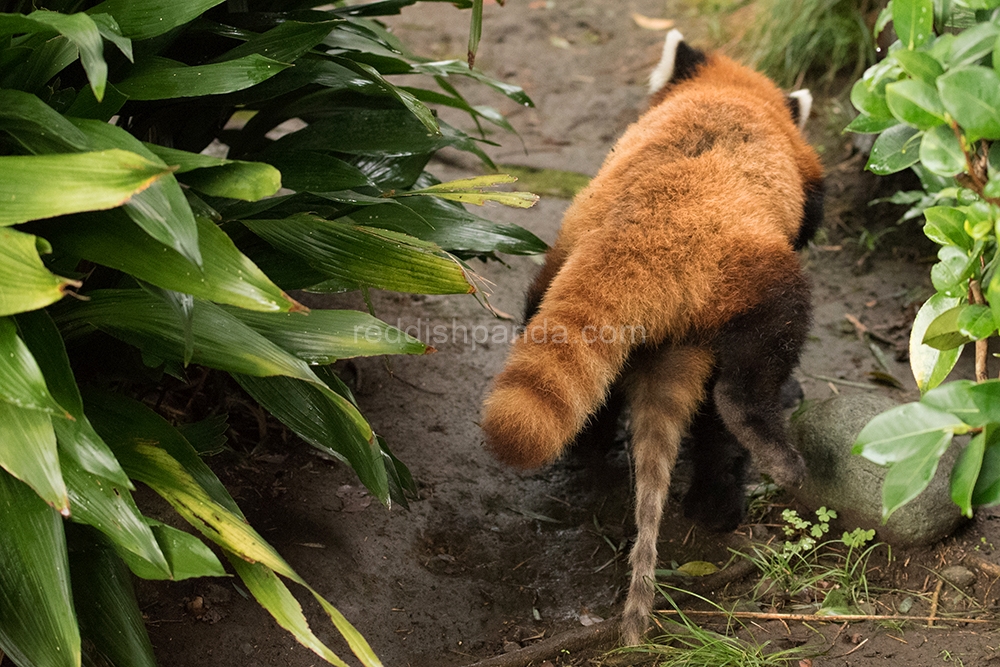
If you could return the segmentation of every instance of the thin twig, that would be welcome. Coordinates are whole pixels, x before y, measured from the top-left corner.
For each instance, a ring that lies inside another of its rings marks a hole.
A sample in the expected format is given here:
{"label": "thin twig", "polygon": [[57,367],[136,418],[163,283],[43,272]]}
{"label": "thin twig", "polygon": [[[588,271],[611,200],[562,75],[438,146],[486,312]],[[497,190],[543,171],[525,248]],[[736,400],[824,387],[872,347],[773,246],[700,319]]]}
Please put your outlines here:
{"label": "thin twig", "polygon": [[[977,382],[984,382],[987,378],[988,339],[984,338],[976,341],[975,348],[975,369]],[[985,302],[978,280],[970,280],[969,295],[970,293],[970,301],[974,304],[983,305]]]}
{"label": "thin twig", "polygon": [[836,384],[857,388],[869,390],[875,390],[878,388],[870,384],[840,379],[818,374],[813,374],[803,371],[801,372],[808,377],[819,380]]}
{"label": "thin twig", "polygon": [[944,582],[943,579],[939,579],[933,592],[930,607],[930,612],[927,621],[927,627],[933,627],[937,614],[940,595]]}
{"label": "thin twig", "polygon": [[679,612],[675,610],[662,610],[655,613],[663,615],[673,615],[722,617],[748,619],[794,621],[803,622],[856,622],[879,621],[929,621],[934,620],[958,623],[987,624],[1000,624],[1000,619],[986,619],[912,616],[896,614],[892,615],[877,615],[861,614],[851,615],[789,614],[762,612],[746,612],[718,610],[686,610]]}

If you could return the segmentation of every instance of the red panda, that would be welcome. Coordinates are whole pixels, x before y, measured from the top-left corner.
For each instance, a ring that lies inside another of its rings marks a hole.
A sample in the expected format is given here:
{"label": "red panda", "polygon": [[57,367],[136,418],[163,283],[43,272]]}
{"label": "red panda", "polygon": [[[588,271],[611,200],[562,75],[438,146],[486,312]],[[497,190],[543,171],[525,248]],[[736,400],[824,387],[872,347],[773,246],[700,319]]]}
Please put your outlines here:
{"label": "red panda", "polygon": [[[651,108],[617,141],[594,180],[578,194],[565,214],[561,230],[528,294],[529,321],[484,402],[482,424],[487,448],[501,461],[525,469],[553,461],[604,405],[612,385],[619,386],[629,409],[635,478],[637,539],[630,555],[632,577],[622,620],[623,641],[638,643],[652,607],[657,534],[679,445],[699,410],[707,416],[694,435],[721,429],[718,441],[694,442],[707,466],[728,439],[748,449],[758,467],[783,485],[798,485],[804,473],[803,459],[787,441],[779,395],[798,360],[810,321],[809,288],[795,251],[807,243],[822,220],[822,166],[800,131],[811,101],[806,90],[786,97],[769,79],[719,54],[707,54],[689,47],[676,29],[666,37],[662,60],[650,79]],[[695,472],[698,484],[713,484],[712,475]]]}

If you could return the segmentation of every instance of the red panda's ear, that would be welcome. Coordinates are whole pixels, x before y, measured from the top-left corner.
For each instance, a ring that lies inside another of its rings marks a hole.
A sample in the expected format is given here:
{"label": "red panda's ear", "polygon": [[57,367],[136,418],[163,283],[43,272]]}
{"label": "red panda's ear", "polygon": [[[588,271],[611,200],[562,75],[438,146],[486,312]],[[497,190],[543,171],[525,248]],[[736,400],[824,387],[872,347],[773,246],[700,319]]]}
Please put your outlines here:
{"label": "red panda's ear", "polygon": [[704,53],[687,45],[680,31],[673,29],[666,36],[660,62],[650,76],[649,89],[649,95],[653,96],[660,92],[669,84],[675,83],[692,77],[698,67],[707,61]]}
{"label": "red panda's ear", "polygon": [[791,113],[793,119],[801,131],[803,130],[810,114],[813,101],[813,97],[808,89],[800,89],[786,95],[786,103]]}

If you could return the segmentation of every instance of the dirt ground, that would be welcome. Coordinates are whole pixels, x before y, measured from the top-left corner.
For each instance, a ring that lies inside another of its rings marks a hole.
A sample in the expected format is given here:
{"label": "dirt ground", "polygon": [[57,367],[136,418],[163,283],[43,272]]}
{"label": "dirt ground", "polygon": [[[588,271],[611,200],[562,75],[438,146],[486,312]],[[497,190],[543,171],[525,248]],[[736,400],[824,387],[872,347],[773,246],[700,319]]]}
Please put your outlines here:
{"label": "dirt ground", "polygon": [[[425,357],[357,360],[339,365],[372,425],[410,467],[421,493],[409,508],[385,509],[364,493],[352,471],[283,436],[281,425],[230,436],[259,444],[212,460],[254,526],[363,633],[387,666],[440,667],[467,665],[615,614],[622,603],[632,527],[628,461],[623,451],[597,461],[572,456],[544,470],[520,475],[497,464],[483,451],[476,421],[483,392],[504,361],[510,325],[493,317],[472,298],[383,294],[375,296],[377,315],[433,343],[439,352]],[[487,6],[478,66],[494,75],[525,87],[536,107],[523,108],[483,88],[464,88],[473,102],[500,108],[522,136],[496,134],[490,153],[497,162],[594,174],[616,138],[643,108],[646,76],[658,59],[664,33],[639,27],[630,14],[673,19],[692,43],[707,44],[719,34],[713,17],[698,14],[696,2],[652,0],[526,0]],[[798,375],[807,398],[825,398],[837,392],[881,391],[903,402],[917,395],[905,359],[908,325],[920,301],[929,295],[928,247],[914,242],[917,226],[893,227],[898,211],[866,205],[877,193],[846,140],[830,130],[847,122],[840,101],[820,98],[810,132],[824,150],[830,198],[825,229],[803,257],[814,284],[815,323]],[[140,584],[140,598],[161,666],[300,667],[322,664],[228,580],[197,580],[172,584]],[[856,623],[850,625],[756,621],[749,630],[776,648],[806,644],[822,654],[811,659],[816,667],[975,665],[1000,664],[1000,637],[995,624]],[[954,537],[930,548],[875,552],[868,581],[879,589],[873,611],[887,615],[906,596],[916,601],[909,613],[927,616],[939,571],[971,554],[1000,561],[1000,514],[986,510]],[[407,9],[389,23],[416,52],[440,59],[464,56],[469,15],[443,2]],[[661,530],[660,557],[665,564],[701,560],[723,565],[740,536],[712,535],[690,524],[672,507]],[[474,268],[495,284],[490,301],[498,310],[520,314],[523,292],[539,263],[534,258],[505,258],[506,264],[475,264]],[[551,243],[568,201],[546,197],[529,212],[490,208],[486,216],[523,225]],[[994,581],[979,571],[967,592],[944,587],[939,602],[940,613],[980,614],[996,607]],[[868,375],[879,366],[844,315],[851,314],[884,338],[889,371],[905,389],[875,386]],[[448,152],[431,167],[442,179],[480,173],[480,167],[466,156]],[[303,599],[318,635],[347,656],[333,628]],[[365,308],[359,297],[309,298],[314,306]],[[873,253],[864,246],[863,224],[889,230]],[[554,663],[585,665],[591,655],[570,653]],[[720,600],[746,594],[748,583],[720,592]],[[433,340],[436,325],[446,327],[448,341]],[[197,615],[188,603],[202,597]]]}

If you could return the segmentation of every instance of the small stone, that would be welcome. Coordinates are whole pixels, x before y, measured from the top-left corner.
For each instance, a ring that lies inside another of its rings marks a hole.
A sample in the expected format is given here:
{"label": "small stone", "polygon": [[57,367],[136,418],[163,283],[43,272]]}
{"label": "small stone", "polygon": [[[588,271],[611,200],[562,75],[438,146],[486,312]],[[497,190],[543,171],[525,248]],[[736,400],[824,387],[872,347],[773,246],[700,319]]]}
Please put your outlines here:
{"label": "small stone", "polygon": [[970,588],[975,581],[976,575],[972,571],[962,566],[951,566],[942,571],[940,575],[943,580],[961,589]]}
{"label": "small stone", "polygon": [[517,643],[508,641],[504,641],[503,648],[504,653],[511,653],[520,650],[521,646]]}
{"label": "small stone", "polygon": [[925,545],[938,541],[954,531],[964,521],[961,512],[950,497],[949,475],[962,446],[952,445],[942,458],[935,477],[919,496],[896,511],[883,526],[881,512],[882,488],[887,469],[850,452],[862,428],[875,416],[898,405],[895,401],[877,394],[843,394],[827,400],[807,404],[793,417],[791,428],[792,439],[806,461],[808,472],[801,488],[792,491],[802,503],[815,508],[825,506],[836,510],[839,515],[838,524],[848,531],[858,527],[876,530],[876,540],[888,542],[898,546]]}

